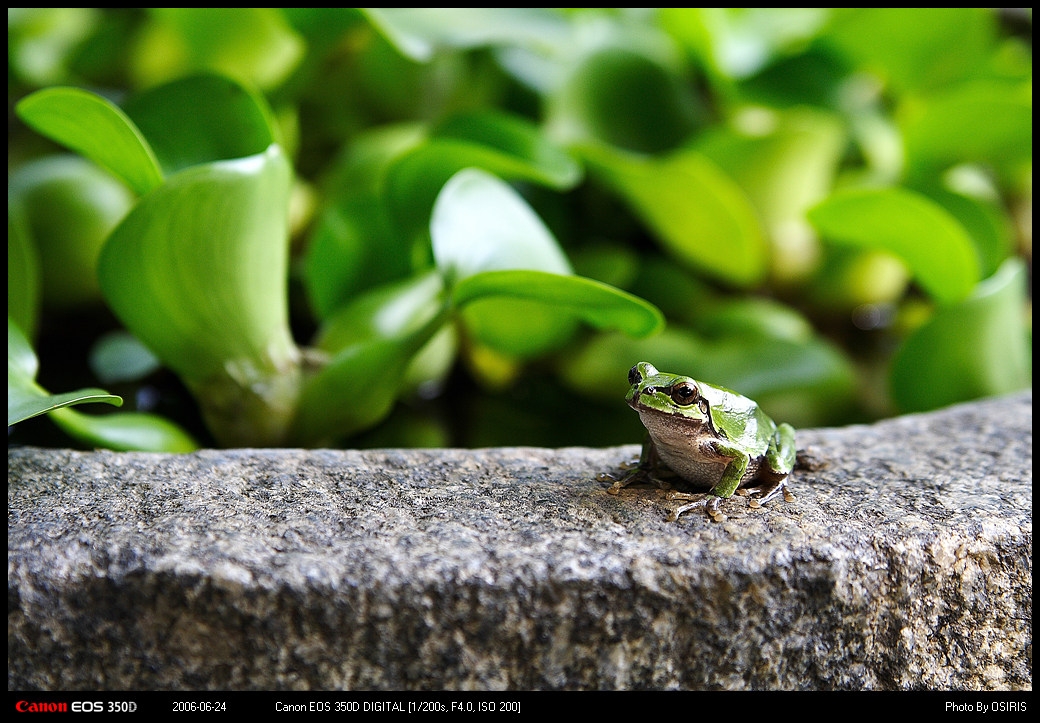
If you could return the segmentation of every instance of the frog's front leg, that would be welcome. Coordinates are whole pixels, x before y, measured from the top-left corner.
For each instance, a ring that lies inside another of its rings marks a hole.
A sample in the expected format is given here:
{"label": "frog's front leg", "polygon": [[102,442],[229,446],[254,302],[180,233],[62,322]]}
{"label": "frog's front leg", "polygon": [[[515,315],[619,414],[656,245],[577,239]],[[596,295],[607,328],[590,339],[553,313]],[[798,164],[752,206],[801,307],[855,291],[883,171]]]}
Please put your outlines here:
{"label": "frog's front leg", "polygon": [[[731,497],[739,485],[750,463],[750,457],[735,450],[720,449],[721,452],[733,455],[733,459],[726,467],[720,479],[708,493],[706,497],[679,507],[667,516],[668,521],[674,521],[685,512],[703,507],[706,513],[718,522],[724,520],[725,516],[721,511],[721,504],[724,499]],[[679,492],[670,492],[667,497],[671,500],[679,500],[694,499],[696,495]]]}
{"label": "frog's front leg", "polygon": [[671,485],[657,476],[657,471],[660,465],[660,459],[655,444],[648,433],[642,447],[639,462],[635,467],[623,475],[620,479],[616,479],[611,475],[605,473],[597,476],[602,481],[614,480],[612,485],[606,491],[610,494],[617,495],[625,487],[631,484],[645,480],[651,482],[661,489],[669,489]]}

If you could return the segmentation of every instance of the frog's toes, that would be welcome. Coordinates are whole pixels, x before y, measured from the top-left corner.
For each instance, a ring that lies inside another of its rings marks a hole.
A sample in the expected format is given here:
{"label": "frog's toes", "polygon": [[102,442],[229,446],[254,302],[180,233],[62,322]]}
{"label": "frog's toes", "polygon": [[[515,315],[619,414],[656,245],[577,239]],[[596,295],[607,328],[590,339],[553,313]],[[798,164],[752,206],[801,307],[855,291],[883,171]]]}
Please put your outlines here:
{"label": "frog's toes", "polygon": [[[707,514],[716,522],[722,522],[728,518],[721,510],[721,506],[723,499],[716,496],[710,495],[685,505],[681,505],[670,513],[666,519],[670,522],[675,522],[683,513],[693,510],[703,508]],[[672,491],[665,496],[670,500],[683,499],[691,499],[695,496],[687,493]]]}
{"label": "frog's toes", "polygon": [[787,498],[787,478],[784,477],[764,485],[755,491],[747,493],[752,495],[752,499],[749,502],[749,506],[756,509],[760,507],[767,502],[782,494]]}

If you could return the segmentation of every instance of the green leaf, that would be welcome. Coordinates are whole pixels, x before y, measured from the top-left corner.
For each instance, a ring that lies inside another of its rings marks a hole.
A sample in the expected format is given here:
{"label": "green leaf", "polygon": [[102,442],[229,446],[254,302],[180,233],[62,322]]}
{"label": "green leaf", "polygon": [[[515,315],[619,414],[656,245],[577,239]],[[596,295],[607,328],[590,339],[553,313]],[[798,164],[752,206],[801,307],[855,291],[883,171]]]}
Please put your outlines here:
{"label": "green leaf", "polygon": [[884,7],[843,9],[836,12],[834,21],[824,34],[824,43],[843,52],[862,70],[872,72],[900,91],[944,88],[979,70],[992,46],[995,36],[995,14],[989,8],[900,8]]}
{"label": "green leaf", "polygon": [[483,110],[453,115],[436,125],[431,132],[432,137],[457,140],[477,144],[491,151],[498,151],[501,157],[497,162],[513,172],[500,172],[494,168],[486,169],[508,177],[524,178],[557,190],[571,189],[581,180],[582,169],[572,157],[549,139],[538,127],[521,117],[495,111]]}
{"label": "green leaf", "polygon": [[893,397],[903,412],[923,411],[981,397],[1006,393],[1031,385],[1031,348],[1025,311],[1028,304],[1027,275],[1021,259],[1013,258],[1006,261],[993,276],[979,283],[971,296],[957,304],[938,309],[933,317],[905,341],[893,360],[890,377]]}
{"label": "green leaf", "polygon": [[768,249],[756,214],[747,197],[737,184],[713,163],[696,151],[684,149],[665,157],[649,158],[627,154],[602,146],[581,146],[580,155],[587,161],[590,172],[608,184],[633,210],[656,235],[659,241],[671,255],[692,266],[731,284],[749,286],[761,281],[767,269]]}
{"label": "green leaf", "polygon": [[401,282],[390,283],[367,292],[333,314],[321,327],[315,346],[333,355],[350,346],[376,339],[406,339],[413,333],[429,324],[434,317],[443,314],[447,308],[444,291],[444,284],[440,274],[432,270]]}
{"label": "green leaf", "polygon": [[108,236],[135,203],[135,197],[125,184],[89,160],[72,154],[56,154],[35,159],[19,167],[9,178],[9,198],[17,205],[38,258],[43,307],[49,309],[80,309],[101,304],[102,298],[97,279],[97,259]]}
{"label": "green leaf", "polygon": [[49,394],[34,385],[19,384],[17,379],[13,381],[9,372],[8,419],[9,426],[33,417],[48,413],[72,405],[101,402],[117,406],[122,406],[122,398],[97,388],[87,388],[60,394]]}
{"label": "green leaf", "polygon": [[772,113],[761,111],[760,119],[764,128],[751,131],[732,126],[722,127],[699,136],[694,147],[735,179],[748,194],[769,225],[775,228],[802,216],[809,206],[821,200],[831,188],[836,170],[847,140],[840,119],[831,113],[813,109],[796,108]]}
{"label": "green leaf", "polygon": [[454,288],[452,297],[455,304],[460,307],[482,298],[511,298],[538,302],[554,310],[557,314],[574,316],[599,329],[617,329],[634,337],[644,337],[660,331],[664,325],[663,315],[654,306],[639,298],[603,283],[582,277],[562,275],[539,271],[521,270],[505,270],[479,273],[461,280]]}
{"label": "green leaf", "polygon": [[[389,414],[397,397],[411,382],[407,371],[417,354],[449,320],[443,280],[438,272],[431,270],[413,278],[372,289],[338,310],[323,324],[316,342],[316,348],[331,355],[330,361],[304,384],[293,429],[293,440],[304,445],[326,444],[373,426]],[[364,403],[343,403],[363,399]]]}
{"label": "green leaf", "polygon": [[159,416],[136,412],[99,415],[87,415],[69,408],[62,408],[51,412],[51,419],[68,434],[90,445],[120,451],[143,451],[169,453],[188,453],[198,448],[198,443],[178,426]]}
{"label": "green leaf", "polygon": [[16,112],[23,121],[40,133],[94,161],[120,178],[139,195],[144,195],[162,183],[162,172],[152,149],[132,121],[116,106],[100,96],[77,88],[59,87],[39,91],[18,102]]}
{"label": "green leaf", "polygon": [[19,204],[9,202],[8,209],[8,305],[9,317],[30,336],[34,336],[40,300],[39,264],[24,211]]}
{"label": "green leaf", "polygon": [[23,331],[9,315],[8,326],[8,361],[9,381],[13,373],[17,378],[30,381],[34,381],[39,368],[38,359]]}
{"label": "green leaf", "polygon": [[[569,276],[571,267],[555,239],[538,216],[511,187],[488,173],[472,168],[458,172],[445,186],[435,202],[430,228],[435,264],[451,285],[481,272],[511,269],[537,270]],[[530,357],[560,346],[575,330],[575,320],[541,304],[518,299],[485,298],[473,301],[461,310],[462,321],[470,337],[479,344],[511,356]]]}
{"label": "green leaf", "polygon": [[170,177],[164,187],[142,199],[112,234],[99,260],[99,277],[105,296],[126,327],[161,359],[188,382],[231,374],[234,368],[246,376],[291,368],[297,352],[288,329],[287,291],[287,219],[290,167],[279,147],[273,144],[264,153],[246,158],[191,167]]}
{"label": "green leaf", "polygon": [[569,275],[571,266],[552,235],[541,220],[519,195],[504,182],[481,170],[470,168],[458,172],[443,187],[434,206],[430,227],[434,257],[437,267],[454,282],[483,271],[511,269],[529,269]]}
{"label": "green leaf", "polygon": [[34,382],[38,366],[37,358],[21,330],[9,318],[8,329],[8,426],[42,414],[48,414],[55,423],[71,436],[91,445],[112,449],[179,453],[195,450],[198,445],[190,436],[175,424],[155,415],[131,412],[96,416],[83,414],[68,408],[72,405],[100,402],[119,407],[123,404],[122,398],[99,389],[89,388],[61,394],[50,394]]}
{"label": "green leaf", "polygon": [[228,78],[214,75],[202,75],[180,79],[138,94],[125,104],[124,110],[148,140],[167,176],[193,165],[260,154],[276,140],[272,113],[260,96]]}
{"label": "green leaf", "polygon": [[980,267],[980,276],[984,278],[994,274],[1001,263],[1015,252],[1015,235],[1011,220],[1002,200],[994,191],[992,195],[937,187],[918,189],[951,213],[969,234],[975,248]]}
{"label": "green leaf", "polygon": [[1004,180],[1013,181],[1021,170],[1032,166],[1032,121],[1031,84],[1023,84],[1016,89],[999,82],[978,82],[961,86],[904,108],[899,119],[905,140],[907,173],[911,183],[928,177],[951,166],[966,163],[979,163],[999,170]]}
{"label": "green leaf", "polygon": [[826,240],[858,247],[889,251],[904,261],[921,286],[939,303],[952,303],[967,297],[979,278],[978,260],[970,237],[954,217],[937,204],[919,194],[904,189],[888,188],[884,189],[851,189],[838,191],[808,212],[808,218]]}

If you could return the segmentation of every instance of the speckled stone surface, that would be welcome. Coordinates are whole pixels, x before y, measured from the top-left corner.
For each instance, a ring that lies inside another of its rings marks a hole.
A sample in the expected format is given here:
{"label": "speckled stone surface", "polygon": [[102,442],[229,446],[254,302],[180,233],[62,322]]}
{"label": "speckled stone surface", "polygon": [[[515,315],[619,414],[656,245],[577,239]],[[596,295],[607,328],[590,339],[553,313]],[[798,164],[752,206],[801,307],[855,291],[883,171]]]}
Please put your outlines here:
{"label": "speckled stone surface", "polygon": [[665,522],[671,503],[657,489],[633,487],[611,497],[594,477],[637,454],[638,448],[336,451],[328,450],[209,450],[183,456],[16,448],[8,451],[8,689],[899,689],[1031,689],[1032,395],[1026,392],[864,426],[799,431],[799,441],[820,465],[792,476],[793,500],[750,509],[746,498],[732,498],[720,524],[696,514]]}

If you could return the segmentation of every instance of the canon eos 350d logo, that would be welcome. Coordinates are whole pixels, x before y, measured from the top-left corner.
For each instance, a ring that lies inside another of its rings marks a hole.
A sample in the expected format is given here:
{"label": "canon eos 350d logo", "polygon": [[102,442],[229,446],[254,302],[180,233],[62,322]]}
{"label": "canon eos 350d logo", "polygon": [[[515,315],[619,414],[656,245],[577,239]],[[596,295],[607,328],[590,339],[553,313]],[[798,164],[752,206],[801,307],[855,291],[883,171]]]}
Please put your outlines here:
{"label": "canon eos 350d logo", "polygon": [[97,700],[89,701],[40,701],[18,700],[15,704],[15,711],[21,713],[92,713],[113,712],[131,712],[136,711],[138,705],[134,702],[106,702]]}

